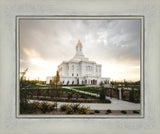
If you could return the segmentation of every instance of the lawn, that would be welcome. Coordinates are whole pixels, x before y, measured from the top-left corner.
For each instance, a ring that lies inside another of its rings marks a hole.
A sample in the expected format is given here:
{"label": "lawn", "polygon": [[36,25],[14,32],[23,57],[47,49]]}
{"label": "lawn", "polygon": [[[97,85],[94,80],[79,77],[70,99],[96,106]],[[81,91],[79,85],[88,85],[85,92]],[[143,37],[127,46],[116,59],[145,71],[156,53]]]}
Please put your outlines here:
{"label": "lawn", "polygon": [[44,87],[48,87],[50,86],[40,85],[30,85],[26,88],[40,88]]}
{"label": "lawn", "polygon": [[97,97],[91,95],[82,93],[75,91],[65,88],[62,88],[62,91],[68,93],[76,94],[89,96],[95,98]]}
{"label": "lawn", "polygon": [[80,94],[79,92],[71,90],[66,88],[62,88],[62,91],[68,93],[72,93],[75,94],[73,93],[77,94],[75,93]]}
{"label": "lawn", "polygon": [[90,87],[77,87],[73,88],[75,89],[88,92],[92,93],[96,93],[97,94],[98,93],[99,95],[100,90]]}

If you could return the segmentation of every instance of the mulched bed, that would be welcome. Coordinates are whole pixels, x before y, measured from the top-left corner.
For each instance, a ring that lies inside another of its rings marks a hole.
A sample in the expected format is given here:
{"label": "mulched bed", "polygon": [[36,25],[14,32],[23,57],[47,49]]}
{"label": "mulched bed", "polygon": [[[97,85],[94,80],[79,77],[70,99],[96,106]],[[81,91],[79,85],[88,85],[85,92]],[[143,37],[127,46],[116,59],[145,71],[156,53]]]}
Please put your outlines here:
{"label": "mulched bed", "polygon": [[[121,111],[122,110],[112,110],[111,109],[112,113],[106,114],[106,110],[97,110],[100,112],[98,113],[97,114],[95,110],[91,110],[90,109],[89,114],[83,114],[85,115],[140,115],[140,110],[136,110],[138,113],[139,111],[139,114],[137,113],[132,112],[135,110],[125,110],[127,114],[122,114]],[[37,111],[31,114],[35,114],[40,115],[38,114],[47,115],[79,115],[77,114],[66,114],[66,112],[64,112],[59,109],[55,110],[57,109],[53,110],[52,112],[45,113],[45,114],[40,112],[40,110]]]}
{"label": "mulched bed", "polygon": [[[134,110],[125,110],[127,114],[122,114],[121,111],[123,110],[110,110],[113,112],[108,114],[107,115],[134,115],[132,114],[136,115],[139,115],[141,113],[140,112],[140,110],[135,110],[138,112],[140,113],[139,114],[137,114],[139,113],[133,113]],[[90,114],[94,114],[93,113],[96,115],[106,115],[106,112],[106,110],[99,110],[99,113],[96,113],[95,110],[90,110]]]}

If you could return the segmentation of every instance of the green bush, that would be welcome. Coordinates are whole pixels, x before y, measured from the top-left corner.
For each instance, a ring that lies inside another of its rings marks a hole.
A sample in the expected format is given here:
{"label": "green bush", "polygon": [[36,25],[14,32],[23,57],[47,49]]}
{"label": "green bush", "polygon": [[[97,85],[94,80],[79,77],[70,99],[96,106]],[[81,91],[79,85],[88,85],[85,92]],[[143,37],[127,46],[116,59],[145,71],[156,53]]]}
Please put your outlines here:
{"label": "green bush", "polygon": [[100,96],[100,100],[103,101],[106,99],[106,89],[105,89],[103,84],[101,84]]}
{"label": "green bush", "polygon": [[29,103],[28,104],[26,103],[27,104],[24,103],[22,104],[20,104],[21,109],[20,107],[20,113],[23,114],[30,114],[35,112],[36,110],[34,107],[34,105]]}
{"label": "green bush", "polygon": [[66,113],[69,114],[75,114],[74,109],[73,111],[72,106],[71,108],[70,106],[66,108]]}
{"label": "green bush", "polygon": [[71,106],[75,113],[76,112],[77,113],[80,107],[80,104],[73,104],[75,105],[71,105]]}
{"label": "green bush", "polygon": [[124,110],[122,110],[121,112],[122,114],[126,114],[128,113]]}
{"label": "green bush", "polygon": [[40,103],[36,102],[31,103],[33,104],[34,109],[38,110],[40,106]]}
{"label": "green bush", "polygon": [[106,99],[101,102],[105,103],[110,103],[112,102],[108,99]]}
{"label": "green bush", "polygon": [[89,113],[89,109],[91,108],[82,106],[81,108],[80,106],[79,113],[80,114],[88,114]]}
{"label": "green bush", "polygon": [[135,102],[135,93],[133,87],[129,94],[129,101],[131,102]]}
{"label": "green bush", "polygon": [[56,106],[56,104],[49,104],[45,102],[41,103],[38,105],[38,108],[42,111],[40,112],[45,113],[50,112],[54,110]]}
{"label": "green bush", "polygon": [[100,113],[100,111],[98,110],[93,111],[96,113]]}
{"label": "green bush", "polygon": [[68,99],[71,99],[72,98],[72,94],[70,92],[68,95]]}
{"label": "green bush", "polygon": [[26,104],[24,108],[23,107],[24,111],[23,113],[21,112],[23,114],[24,113],[29,114],[34,113],[40,110],[42,113],[45,113],[53,111],[55,108],[56,104],[49,104],[45,102],[41,103],[35,102],[31,103]]}
{"label": "green bush", "polygon": [[139,112],[135,110],[132,112],[135,114],[139,114]]}
{"label": "green bush", "polygon": [[60,107],[61,111],[66,111],[67,114],[88,114],[89,112],[89,107],[80,106],[80,104],[65,104]]}
{"label": "green bush", "polygon": [[66,110],[68,106],[69,105],[65,104],[60,106],[61,111],[66,111]]}
{"label": "green bush", "polygon": [[113,112],[109,109],[108,109],[105,114],[109,114]]}

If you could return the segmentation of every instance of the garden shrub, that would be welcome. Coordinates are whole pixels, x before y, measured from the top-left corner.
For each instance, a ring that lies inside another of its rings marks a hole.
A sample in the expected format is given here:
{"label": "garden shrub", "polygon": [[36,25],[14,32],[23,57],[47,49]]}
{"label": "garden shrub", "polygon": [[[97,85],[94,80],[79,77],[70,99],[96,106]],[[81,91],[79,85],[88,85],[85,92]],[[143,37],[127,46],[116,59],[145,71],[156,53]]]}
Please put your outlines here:
{"label": "garden shrub", "polygon": [[98,110],[93,111],[96,113],[100,113],[100,111]]}
{"label": "garden shrub", "polygon": [[52,104],[49,104],[48,106],[48,110],[49,112],[54,110],[56,106],[56,103]]}
{"label": "garden shrub", "polygon": [[61,111],[66,111],[67,114],[88,114],[89,112],[89,107],[80,106],[80,104],[65,104],[60,107]]}
{"label": "garden shrub", "polygon": [[68,106],[69,105],[65,104],[60,106],[61,111],[66,111],[66,110]]}
{"label": "garden shrub", "polygon": [[103,83],[99,85],[101,85],[100,96],[100,100],[103,101],[106,99],[106,89],[105,89],[103,84]]}
{"label": "garden shrub", "polygon": [[66,108],[66,113],[69,114],[75,114],[75,113],[71,106],[70,106]]}
{"label": "garden shrub", "polygon": [[128,113],[124,110],[122,110],[121,112],[122,114],[126,114]]}
{"label": "garden shrub", "polygon": [[106,112],[106,114],[108,114],[112,113],[112,112],[109,108]]}
{"label": "garden shrub", "polygon": [[70,93],[68,93],[68,99],[71,99],[72,98],[72,94]]}
{"label": "garden shrub", "polygon": [[79,113],[80,114],[88,114],[89,113],[89,109],[91,108],[82,106],[81,108],[80,106]]}
{"label": "garden shrub", "polygon": [[78,112],[80,108],[80,104],[73,104],[75,105],[71,105],[71,106],[75,113],[77,113]]}
{"label": "garden shrub", "polygon": [[134,102],[135,100],[135,95],[133,87],[129,94],[129,100],[130,102]]}
{"label": "garden shrub", "polygon": [[110,103],[112,102],[108,99],[106,99],[101,102],[105,103]]}
{"label": "garden shrub", "polygon": [[48,108],[48,106],[46,102],[44,102],[40,104],[39,107],[42,112],[42,113],[46,113]]}
{"label": "garden shrub", "polygon": [[38,106],[42,113],[45,113],[50,112],[54,110],[56,106],[56,104],[49,104],[45,102],[41,103],[38,105]]}
{"label": "garden shrub", "polygon": [[133,110],[134,115],[135,114],[139,114],[139,112],[135,110]]}
{"label": "garden shrub", "polygon": [[40,103],[36,102],[31,103],[33,104],[34,109],[38,110],[40,106]]}
{"label": "garden shrub", "polygon": [[29,114],[34,113],[36,109],[34,109],[34,105],[29,103],[27,104],[20,104],[21,110],[20,108],[20,113],[23,114]]}

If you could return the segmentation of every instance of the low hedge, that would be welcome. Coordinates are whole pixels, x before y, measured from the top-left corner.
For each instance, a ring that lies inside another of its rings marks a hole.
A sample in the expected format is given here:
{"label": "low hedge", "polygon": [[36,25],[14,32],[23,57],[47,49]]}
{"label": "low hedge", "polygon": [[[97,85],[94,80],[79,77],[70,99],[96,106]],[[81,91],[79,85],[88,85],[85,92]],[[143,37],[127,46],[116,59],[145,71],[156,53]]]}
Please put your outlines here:
{"label": "low hedge", "polygon": [[45,98],[39,97],[40,98],[34,97],[36,98],[32,97],[28,99],[40,100],[45,101],[56,101],[56,100],[60,102],[73,102],[86,103],[96,103],[94,102],[99,103],[110,103],[112,102],[108,99],[104,100],[105,101],[95,100],[87,100],[83,99],[85,100],[75,99],[70,99],[56,98],[58,99],[54,98],[47,98],[43,97]]}

